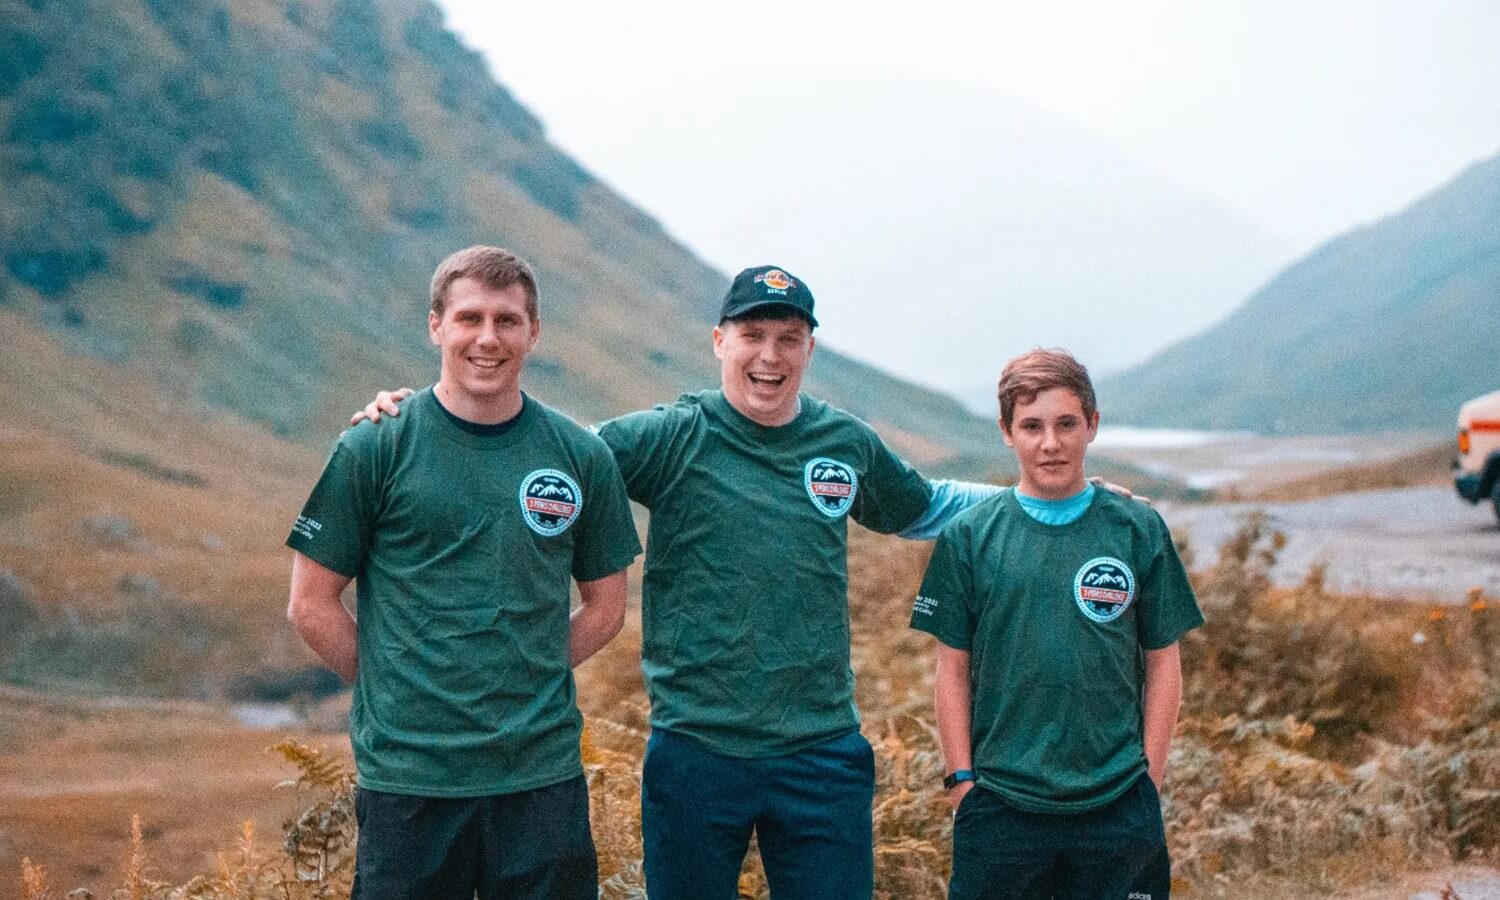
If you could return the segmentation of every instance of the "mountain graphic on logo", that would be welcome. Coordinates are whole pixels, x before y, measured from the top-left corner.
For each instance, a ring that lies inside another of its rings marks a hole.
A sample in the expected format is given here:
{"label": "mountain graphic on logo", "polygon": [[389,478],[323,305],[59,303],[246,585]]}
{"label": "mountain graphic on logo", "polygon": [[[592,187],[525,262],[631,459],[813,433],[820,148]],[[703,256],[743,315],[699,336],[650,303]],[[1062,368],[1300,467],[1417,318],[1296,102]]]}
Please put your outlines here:
{"label": "mountain graphic on logo", "polygon": [[812,476],[813,480],[837,480],[845,482],[850,482],[850,477],[847,471],[839,467],[831,466],[822,466],[814,469]]}
{"label": "mountain graphic on logo", "polygon": [[1097,571],[1088,573],[1084,579],[1085,583],[1091,585],[1112,585],[1124,590],[1128,590],[1129,584],[1126,578],[1122,575],[1108,571],[1102,572]]}
{"label": "mountain graphic on logo", "polygon": [[558,484],[538,482],[531,487],[528,492],[531,496],[548,497],[564,497],[571,498],[572,492],[565,486]]}

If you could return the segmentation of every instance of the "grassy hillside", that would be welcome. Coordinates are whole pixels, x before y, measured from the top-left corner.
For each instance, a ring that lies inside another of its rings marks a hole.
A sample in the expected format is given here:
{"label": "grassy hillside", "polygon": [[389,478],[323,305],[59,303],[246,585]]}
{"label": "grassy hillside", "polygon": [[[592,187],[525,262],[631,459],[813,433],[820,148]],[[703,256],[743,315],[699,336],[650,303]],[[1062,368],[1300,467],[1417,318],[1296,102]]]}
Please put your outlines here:
{"label": "grassy hillside", "polygon": [[1451,428],[1460,402],[1495,388],[1500,372],[1495,363],[1500,333],[1500,156],[1472,166],[1449,184],[1399,214],[1331,241],[1282,273],[1221,324],[1102,384],[1101,401],[1115,421],[1163,426],[1284,432],[1372,431],[1402,428]]}
{"label": "grassy hillside", "polygon": [[[445,30],[438,7],[426,0],[58,0],[9,4],[0,31],[0,152],[0,305],[37,324],[75,353],[107,362],[170,400],[228,411],[319,445],[375,387],[431,382],[437,368],[425,336],[425,284],[438,259],[477,241],[508,246],[536,262],[543,287],[544,340],[528,374],[532,392],[588,421],[666,399],[718,381],[707,335],[727,280],[688,253],[655,223],[550,145],[540,122],[493,80],[481,59]],[[950,401],[824,351],[814,366],[809,388],[889,427],[913,458],[932,466],[991,444],[989,430]],[[6,352],[28,336],[7,331]],[[28,384],[47,403],[51,387]]]}

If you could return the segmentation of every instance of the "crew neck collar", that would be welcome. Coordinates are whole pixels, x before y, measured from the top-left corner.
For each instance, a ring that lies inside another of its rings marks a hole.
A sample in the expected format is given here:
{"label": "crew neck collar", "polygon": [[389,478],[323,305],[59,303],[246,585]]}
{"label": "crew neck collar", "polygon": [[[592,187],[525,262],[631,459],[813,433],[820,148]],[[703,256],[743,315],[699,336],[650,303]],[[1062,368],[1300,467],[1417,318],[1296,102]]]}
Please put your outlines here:
{"label": "crew neck collar", "polygon": [[774,426],[763,425],[746,416],[732,405],[721,389],[707,392],[706,406],[715,414],[731,426],[765,440],[781,439],[785,436],[796,434],[802,425],[811,414],[811,402],[803,394],[798,393],[796,414],[790,422]]}
{"label": "crew neck collar", "polygon": [[[497,427],[465,421],[444,407],[436,395],[434,384],[412,400],[420,400],[435,407],[432,411],[438,432],[448,439],[466,447],[483,450],[502,449],[513,445],[529,432],[539,417],[537,411],[539,403],[523,393],[522,409],[499,434],[477,433],[471,429],[487,429]],[[507,423],[496,423],[501,426]]]}

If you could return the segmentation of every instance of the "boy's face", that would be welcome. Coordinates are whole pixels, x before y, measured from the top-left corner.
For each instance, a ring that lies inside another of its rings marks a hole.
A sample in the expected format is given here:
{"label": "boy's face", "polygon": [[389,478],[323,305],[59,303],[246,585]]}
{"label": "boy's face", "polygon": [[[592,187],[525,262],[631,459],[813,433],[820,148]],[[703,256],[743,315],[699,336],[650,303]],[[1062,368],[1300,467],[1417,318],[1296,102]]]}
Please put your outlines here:
{"label": "boy's face", "polygon": [[1006,444],[1015,451],[1021,468],[1020,490],[1023,494],[1041,499],[1067,499],[1085,488],[1084,460],[1087,446],[1096,437],[1099,419],[1097,411],[1090,417],[1085,417],[1081,402],[1074,392],[1065,388],[1053,388],[1040,392],[1030,403],[1018,403],[1013,411],[1011,427],[1007,428],[1002,420],[1000,426]]}

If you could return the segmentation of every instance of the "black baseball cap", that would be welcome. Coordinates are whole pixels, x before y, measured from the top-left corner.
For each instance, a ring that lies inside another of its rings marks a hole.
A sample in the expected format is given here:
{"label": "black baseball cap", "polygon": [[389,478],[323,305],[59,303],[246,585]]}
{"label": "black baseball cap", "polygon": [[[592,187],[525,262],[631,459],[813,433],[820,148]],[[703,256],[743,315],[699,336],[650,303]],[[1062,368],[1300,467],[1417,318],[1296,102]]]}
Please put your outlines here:
{"label": "black baseball cap", "polygon": [[745,269],[735,277],[724,299],[720,316],[721,320],[738,318],[763,307],[777,306],[790,308],[807,320],[813,328],[819,325],[813,314],[814,299],[806,285],[781,268],[774,266],[759,266]]}

